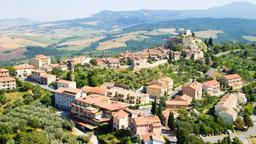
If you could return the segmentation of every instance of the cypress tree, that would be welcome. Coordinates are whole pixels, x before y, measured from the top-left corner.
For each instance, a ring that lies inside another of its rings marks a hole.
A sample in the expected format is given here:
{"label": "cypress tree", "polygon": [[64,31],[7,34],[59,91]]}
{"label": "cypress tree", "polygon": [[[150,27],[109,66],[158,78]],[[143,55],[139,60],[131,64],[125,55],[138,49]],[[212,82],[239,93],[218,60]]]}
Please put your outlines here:
{"label": "cypress tree", "polygon": [[211,36],[208,42],[208,45],[211,46],[215,45],[213,44],[213,40]]}
{"label": "cypress tree", "polygon": [[170,129],[171,130],[173,130],[171,131],[175,130],[175,120],[173,112],[170,112],[168,119],[168,124],[167,124]]}
{"label": "cypress tree", "polygon": [[156,98],[155,98],[153,103],[152,104],[151,113],[154,115],[158,114],[157,113],[157,105]]}

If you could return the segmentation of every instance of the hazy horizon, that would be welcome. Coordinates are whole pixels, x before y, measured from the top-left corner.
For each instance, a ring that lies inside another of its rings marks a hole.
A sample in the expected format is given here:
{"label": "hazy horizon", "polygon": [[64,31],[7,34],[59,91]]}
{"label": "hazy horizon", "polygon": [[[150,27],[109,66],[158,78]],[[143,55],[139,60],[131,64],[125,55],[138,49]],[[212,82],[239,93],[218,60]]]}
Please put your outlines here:
{"label": "hazy horizon", "polygon": [[256,4],[256,0],[190,0],[189,2],[186,0],[157,0],[159,1],[151,0],[139,0],[141,1],[130,0],[125,2],[121,1],[113,0],[72,0],[74,1],[66,0],[5,0],[0,0],[0,19],[17,18],[23,18],[41,21],[53,21],[71,19],[81,18],[88,17],[94,14],[104,10],[119,11],[126,11],[147,9],[148,10],[182,10],[205,9],[225,5],[234,2],[248,2]]}

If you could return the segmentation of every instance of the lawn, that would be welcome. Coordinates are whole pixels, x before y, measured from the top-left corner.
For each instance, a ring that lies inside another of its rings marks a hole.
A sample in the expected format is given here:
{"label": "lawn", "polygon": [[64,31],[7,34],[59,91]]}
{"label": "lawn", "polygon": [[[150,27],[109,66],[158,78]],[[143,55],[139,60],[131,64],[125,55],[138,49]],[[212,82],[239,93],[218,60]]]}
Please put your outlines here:
{"label": "lawn", "polygon": [[1,116],[4,109],[4,107],[8,105],[13,103],[14,102],[19,99],[22,99],[23,94],[27,93],[25,92],[12,92],[10,93],[5,93],[6,97],[7,97],[8,101],[5,105],[1,106],[0,107],[0,114]]}

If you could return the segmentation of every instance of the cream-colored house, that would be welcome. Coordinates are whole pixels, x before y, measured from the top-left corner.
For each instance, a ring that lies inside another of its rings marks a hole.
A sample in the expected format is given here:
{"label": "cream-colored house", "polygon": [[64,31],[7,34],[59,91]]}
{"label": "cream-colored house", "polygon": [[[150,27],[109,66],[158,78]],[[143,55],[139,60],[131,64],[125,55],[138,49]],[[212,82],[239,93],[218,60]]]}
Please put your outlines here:
{"label": "cream-colored house", "polygon": [[193,98],[187,95],[184,95],[180,96],[176,96],[174,99],[168,100],[165,102],[167,110],[168,109],[172,109],[170,110],[176,111],[182,109],[187,109],[191,103],[193,99]]}
{"label": "cream-colored house", "polygon": [[16,72],[16,77],[22,79],[24,79],[31,75],[33,70],[34,70],[34,67],[32,65],[26,64],[22,64],[24,65],[18,65],[14,66],[14,68]]}
{"label": "cream-colored house", "polygon": [[204,82],[203,85],[203,90],[204,92],[209,94],[210,95],[218,95],[220,92],[220,83],[219,82],[215,80],[211,80],[211,81]]}
{"label": "cream-colored house", "polygon": [[194,82],[183,86],[182,89],[182,93],[191,97],[194,99],[201,99],[202,97],[202,89],[203,85],[201,83],[197,82]]}
{"label": "cream-colored house", "polygon": [[229,87],[231,87],[235,89],[237,88],[241,88],[243,84],[243,81],[240,75],[236,74],[232,74],[230,75],[226,75],[223,77],[225,85]]}
{"label": "cream-colored house", "polygon": [[151,95],[150,96],[159,98],[159,97],[170,94],[172,92],[173,88],[173,80],[171,78],[167,77],[163,77],[157,80],[153,80],[150,84],[151,85],[147,86],[147,94]]}
{"label": "cream-colored house", "polygon": [[33,81],[38,82],[38,83],[43,85],[47,85],[51,84],[51,83],[56,81],[56,76],[51,74],[47,74],[45,71],[39,70],[32,70],[32,73],[29,79]]}
{"label": "cream-colored house", "polygon": [[1,77],[0,80],[0,90],[5,89],[15,89],[16,87],[16,80],[14,78],[8,77]]}
{"label": "cream-colored house", "polygon": [[54,95],[55,105],[56,108],[63,110],[70,111],[71,107],[70,108],[71,103],[73,103],[75,99],[81,98],[83,97],[82,92],[80,89],[72,88],[60,88],[58,89],[57,89]]}
{"label": "cream-colored house", "polygon": [[59,88],[63,87],[64,88],[76,88],[76,82],[72,81],[63,80],[59,80],[58,82],[57,80],[57,87]]}
{"label": "cream-colored house", "polygon": [[119,111],[115,113],[113,113],[113,128],[116,129],[128,129],[129,125],[128,126],[129,122],[129,115],[126,111],[122,110]]}
{"label": "cream-colored house", "polygon": [[9,77],[9,70],[1,68],[0,69],[0,78],[7,77]]}
{"label": "cream-colored house", "polygon": [[44,55],[36,55],[35,58],[34,58],[30,60],[30,64],[36,69],[39,69],[44,66],[49,65],[51,64],[51,60],[50,57],[48,57]]}

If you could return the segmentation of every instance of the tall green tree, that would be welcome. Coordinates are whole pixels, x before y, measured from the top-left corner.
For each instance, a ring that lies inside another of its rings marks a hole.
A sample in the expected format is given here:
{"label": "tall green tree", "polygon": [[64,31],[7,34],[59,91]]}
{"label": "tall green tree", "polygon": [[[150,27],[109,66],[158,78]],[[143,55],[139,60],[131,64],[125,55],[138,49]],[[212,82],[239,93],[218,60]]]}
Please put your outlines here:
{"label": "tall green tree", "polygon": [[188,140],[189,134],[187,130],[183,128],[182,129],[179,125],[176,132],[177,144],[188,144]]}
{"label": "tall green tree", "polygon": [[175,118],[173,112],[170,112],[168,119],[168,123],[167,124],[170,129],[170,130],[174,131],[175,129]]}
{"label": "tall green tree", "polygon": [[163,109],[161,103],[159,103],[158,107],[157,114],[161,121],[163,121],[163,117],[162,110]]}
{"label": "tall green tree", "polygon": [[157,110],[157,102],[155,97],[154,102],[152,102],[151,113],[151,114],[156,115],[158,113]]}
{"label": "tall green tree", "polygon": [[212,46],[211,47],[214,45],[213,40],[213,39],[214,38],[210,37],[208,42],[208,46]]}

